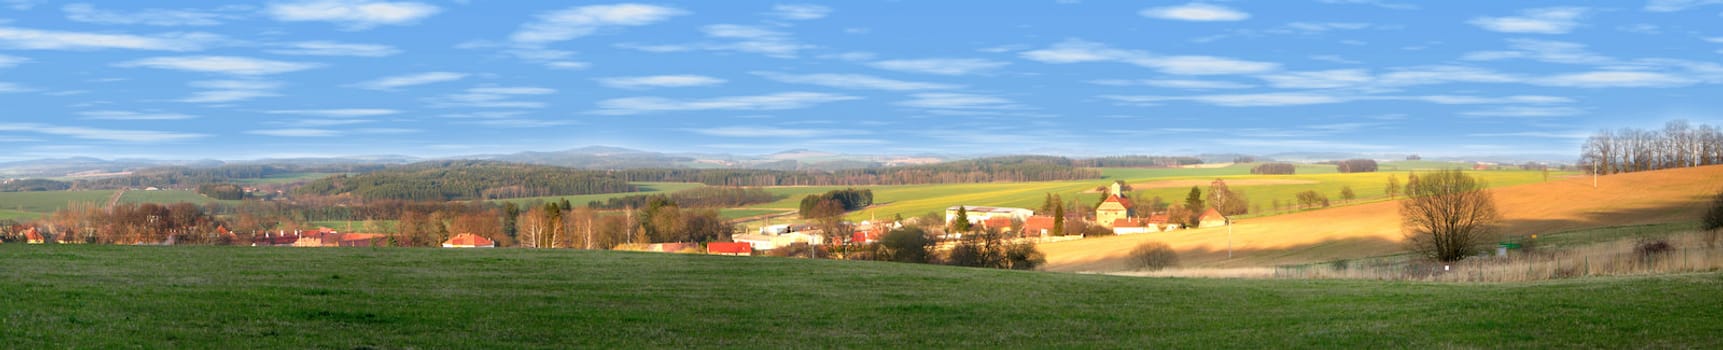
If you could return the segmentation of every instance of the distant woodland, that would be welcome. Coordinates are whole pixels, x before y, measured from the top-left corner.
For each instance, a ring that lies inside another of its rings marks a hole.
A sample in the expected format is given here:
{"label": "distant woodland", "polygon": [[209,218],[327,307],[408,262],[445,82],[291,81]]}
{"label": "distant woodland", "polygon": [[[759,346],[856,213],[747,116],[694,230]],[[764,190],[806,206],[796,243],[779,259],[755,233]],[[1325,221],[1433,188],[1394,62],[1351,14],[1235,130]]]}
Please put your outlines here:
{"label": "distant woodland", "polygon": [[1605,174],[1645,171],[1719,164],[1723,164],[1723,132],[1715,126],[1701,124],[1696,126],[1684,120],[1675,120],[1667,123],[1662,130],[1649,130],[1630,128],[1599,131],[1585,141],[1580,158],[1580,168],[1585,171],[1595,171]]}
{"label": "distant woodland", "polygon": [[633,192],[637,188],[607,171],[594,171],[545,166],[476,161],[445,161],[419,163],[356,175],[337,175],[311,182],[295,191],[297,195],[352,196],[367,199],[388,199],[430,201],[519,198],[524,197]]}
{"label": "distant woodland", "polygon": [[626,181],[673,182],[694,182],[717,186],[833,186],[1011,182],[1097,179],[1101,177],[1100,171],[1081,167],[1073,160],[1062,157],[1034,156],[1013,156],[956,161],[937,164],[895,167],[825,171],[797,171],[730,169],[639,169],[614,171],[615,175]]}

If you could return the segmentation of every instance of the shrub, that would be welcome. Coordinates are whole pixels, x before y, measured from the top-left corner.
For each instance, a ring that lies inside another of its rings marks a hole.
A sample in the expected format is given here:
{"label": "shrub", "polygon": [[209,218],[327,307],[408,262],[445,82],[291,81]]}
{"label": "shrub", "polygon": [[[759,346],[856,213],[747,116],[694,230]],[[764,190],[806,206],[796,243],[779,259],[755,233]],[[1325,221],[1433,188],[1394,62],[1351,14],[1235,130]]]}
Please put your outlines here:
{"label": "shrub", "polygon": [[1723,236],[1723,190],[1714,195],[1707,212],[1701,220],[1701,228],[1706,231],[1704,238],[1707,248],[1714,248],[1718,247],[1719,236]]}
{"label": "shrub", "polygon": [[1296,166],[1289,163],[1265,163],[1254,166],[1251,171],[1252,174],[1271,175],[1290,175],[1296,173]]}
{"label": "shrub", "polygon": [[1156,271],[1171,267],[1175,267],[1179,264],[1177,254],[1167,243],[1158,242],[1147,242],[1139,245],[1133,249],[1129,256],[1129,267],[1138,270]]}
{"label": "shrub", "polygon": [[1337,271],[1345,271],[1349,269],[1350,265],[1349,260],[1342,259],[1329,262],[1329,266],[1332,270]]}
{"label": "shrub", "polygon": [[1038,251],[1035,244],[1027,242],[1013,244],[1007,248],[1005,256],[1005,268],[1019,270],[1032,270],[1045,263],[1045,259],[1044,254]]}
{"label": "shrub", "polygon": [[1668,241],[1664,239],[1642,238],[1635,243],[1634,249],[1635,255],[1639,257],[1642,261],[1649,263],[1656,259],[1668,254],[1674,250],[1674,246]]}

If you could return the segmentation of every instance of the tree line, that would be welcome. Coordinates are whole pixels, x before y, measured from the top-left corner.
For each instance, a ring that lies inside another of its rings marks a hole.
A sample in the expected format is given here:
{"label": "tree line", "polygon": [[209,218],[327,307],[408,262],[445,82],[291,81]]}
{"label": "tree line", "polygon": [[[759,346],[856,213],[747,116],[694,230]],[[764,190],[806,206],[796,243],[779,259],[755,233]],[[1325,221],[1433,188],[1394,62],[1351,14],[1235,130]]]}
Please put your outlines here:
{"label": "tree line", "polygon": [[1174,167],[1188,165],[1204,164],[1202,160],[1196,157],[1180,156],[1149,156],[1133,155],[1131,156],[1115,156],[1080,159],[1073,161],[1074,166],[1085,167]]}
{"label": "tree line", "polygon": [[825,171],[813,170],[794,171],[747,169],[640,169],[618,170],[610,172],[622,180],[632,182],[692,182],[715,186],[846,186],[1006,182],[1020,182],[1096,179],[1101,177],[1100,170],[1078,167],[1073,160],[1062,157],[1034,156],[1012,156],[956,161],[936,164],[892,167]]}
{"label": "tree line", "polygon": [[1694,125],[1684,120],[1675,120],[1666,123],[1662,130],[1648,130],[1632,128],[1623,128],[1615,130],[1601,130],[1589,137],[1582,146],[1579,164],[1583,171],[1608,174],[1723,164],[1723,134],[1717,127],[1703,124]]}
{"label": "tree line", "polygon": [[[871,189],[858,189],[851,188],[840,190],[835,190],[820,194],[806,196],[800,203],[799,212],[803,218],[813,218],[823,216],[828,216],[834,212],[840,215],[844,212],[858,210],[873,205],[874,196]],[[834,208],[821,208],[821,204],[829,204]]]}
{"label": "tree line", "polygon": [[1296,173],[1296,165],[1289,163],[1262,163],[1255,166],[1251,169],[1251,174],[1268,175],[1291,175]]}
{"label": "tree line", "polygon": [[1367,159],[1349,159],[1347,160],[1328,162],[1337,166],[1337,170],[1342,173],[1374,172],[1378,170],[1378,164],[1375,160]]}
{"label": "tree line", "polygon": [[295,194],[324,196],[349,195],[366,199],[387,199],[439,201],[481,199],[500,199],[545,196],[632,192],[638,190],[635,186],[605,171],[591,171],[545,166],[476,161],[445,161],[420,163],[357,175],[337,175],[311,182],[296,190]]}
{"label": "tree line", "polygon": [[170,187],[191,188],[199,185],[217,183],[233,183],[238,180],[267,178],[271,176],[305,173],[350,173],[374,171],[384,169],[384,165],[348,164],[311,165],[247,164],[245,165],[228,165],[206,168],[177,166],[150,168],[136,171],[129,175],[109,178],[87,179],[76,181],[76,187],[84,189],[106,189],[152,187]]}

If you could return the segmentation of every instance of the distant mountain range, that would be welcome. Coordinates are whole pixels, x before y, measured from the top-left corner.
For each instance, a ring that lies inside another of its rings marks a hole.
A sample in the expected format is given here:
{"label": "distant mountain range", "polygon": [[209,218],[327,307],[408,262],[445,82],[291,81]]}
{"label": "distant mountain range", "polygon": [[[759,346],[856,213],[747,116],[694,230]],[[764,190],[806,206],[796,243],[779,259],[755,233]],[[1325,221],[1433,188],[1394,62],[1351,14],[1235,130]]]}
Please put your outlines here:
{"label": "distant mountain range", "polygon": [[[590,146],[560,151],[425,158],[395,155],[357,156],[321,158],[283,158],[240,160],[210,160],[105,159],[81,157],[0,162],[0,177],[91,177],[120,174],[146,168],[167,166],[212,167],[233,164],[284,164],[307,165],[365,164],[403,164],[432,160],[488,160],[589,169],[676,168],[719,168],[793,170],[836,170],[936,163],[1005,154],[973,155],[854,155],[806,149],[795,149],[760,155],[743,155],[716,153],[666,153],[607,146]],[[1333,152],[1303,152],[1252,156],[1262,160],[1312,162],[1356,158],[1387,160],[1405,159],[1406,154],[1372,154]],[[1485,161],[1503,163],[1534,161],[1566,163],[1559,155],[1498,155],[1481,157],[1427,157],[1426,160],[1471,161]],[[1205,154],[1196,156],[1208,163],[1229,162],[1243,154]]]}

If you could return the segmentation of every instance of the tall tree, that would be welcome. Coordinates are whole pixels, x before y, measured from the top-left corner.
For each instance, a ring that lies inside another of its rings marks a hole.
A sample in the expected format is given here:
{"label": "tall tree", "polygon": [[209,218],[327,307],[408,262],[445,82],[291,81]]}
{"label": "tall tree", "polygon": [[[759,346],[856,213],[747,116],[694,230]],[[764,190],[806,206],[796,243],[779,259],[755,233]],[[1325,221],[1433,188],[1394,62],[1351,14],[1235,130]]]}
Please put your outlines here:
{"label": "tall tree", "polygon": [[952,230],[961,233],[967,233],[971,231],[972,225],[968,218],[966,207],[960,205],[950,224]]}
{"label": "tall tree", "polygon": [[1185,201],[1185,208],[1191,212],[1190,216],[1185,219],[1186,226],[1193,226],[1194,223],[1200,222],[1200,216],[1207,207],[1205,204],[1200,188],[1196,186],[1192,186],[1190,191]]}
{"label": "tall tree", "polygon": [[1399,192],[1401,187],[1398,178],[1394,175],[1390,174],[1388,178],[1387,183],[1385,189],[1385,193],[1389,198],[1390,200],[1395,199]]}
{"label": "tall tree", "polygon": [[1457,261],[1473,254],[1488,240],[1494,226],[1499,218],[1494,200],[1485,183],[1457,170],[1443,170],[1427,174],[1408,186],[1407,195],[1409,199],[1401,202],[1402,224],[1412,250],[1432,259],[1445,262]]}

